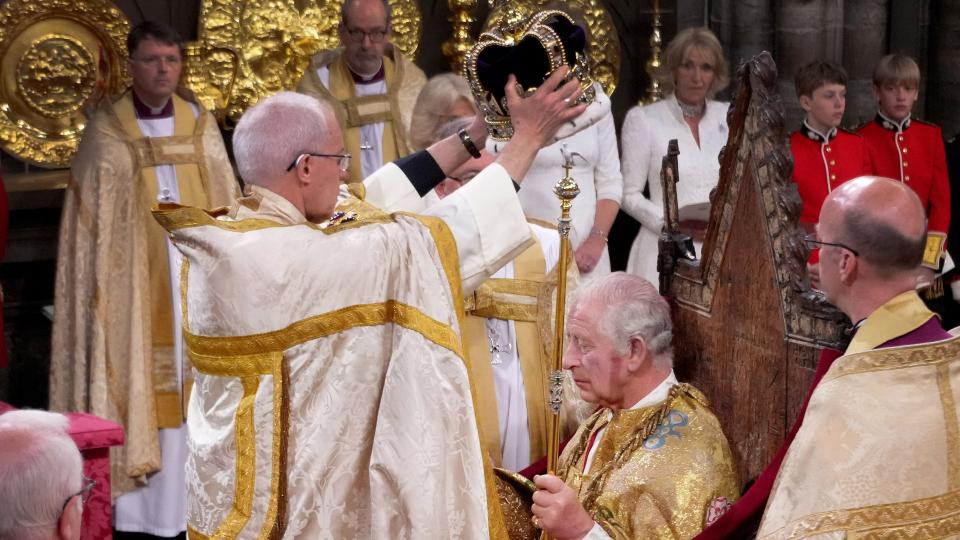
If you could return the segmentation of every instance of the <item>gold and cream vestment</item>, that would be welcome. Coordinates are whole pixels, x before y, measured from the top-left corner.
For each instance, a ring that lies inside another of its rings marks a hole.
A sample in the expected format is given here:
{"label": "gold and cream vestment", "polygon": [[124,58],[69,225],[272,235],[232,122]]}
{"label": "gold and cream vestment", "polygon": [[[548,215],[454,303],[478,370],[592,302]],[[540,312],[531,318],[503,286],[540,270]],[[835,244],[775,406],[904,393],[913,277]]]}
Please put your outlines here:
{"label": "gold and cream vestment", "polygon": [[672,374],[653,392],[659,399],[641,400],[636,407],[614,413],[604,407],[585,421],[564,449],[558,465],[558,474],[574,491],[596,524],[587,538],[642,539],[692,539],[736,500],[739,494],[739,481],[727,441],[716,418],[707,406],[705,396],[688,384],[666,384],[675,380]]}
{"label": "gold and cream vestment", "polygon": [[960,538],[960,346],[960,338],[910,345],[876,348],[887,341],[917,329],[933,316],[913,290],[895,297],[872,313],[858,330],[845,354],[834,362],[812,394],[803,422],[785,457],[765,510],[757,539]]}
{"label": "gold and cream vestment", "polygon": [[314,56],[297,86],[296,91],[316,98],[332,107],[342,132],[347,152],[354,156],[349,169],[350,182],[359,182],[368,178],[380,166],[410,154],[407,141],[413,108],[421,90],[426,82],[426,76],[414,63],[404,57],[396,47],[388,43],[384,47],[383,64],[384,78],[382,82],[371,85],[360,85],[355,83],[341,48],[321,52]]}
{"label": "gold and cream vestment", "polygon": [[89,123],[71,167],[71,179],[65,195],[59,238],[50,377],[50,409],[89,412],[122,424],[125,432],[125,446],[111,449],[112,485],[114,497],[130,490],[147,474],[161,469],[158,428],[177,427],[182,423],[181,391],[177,378],[176,334],[165,233],[149,213],[158,200],[158,171],[168,165],[175,170],[175,186],[181,202],[204,207],[230,205],[240,193],[214,118],[197,104],[173,95],[173,136],[149,137],[142,132],[135,113],[131,91],[113,100],[103,100]]}
{"label": "gold and cream vestment", "polygon": [[190,538],[504,538],[505,532],[489,467],[481,453],[476,410],[461,339],[463,296],[530,244],[530,235],[508,174],[500,165],[491,165],[468,186],[427,211],[445,219],[404,213],[387,214],[377,208],[415,207],[420,200],[400,170],[391,164],[350,192],[365,195],[367,203],[342,190],[335,215],[322,227],[309,223],[289,201],[267,190],[251,185],[249,196],[220,216],[185,207],[156,214],[185,256],[182,286],[186,342],[196,373],[188,418],[190,455],[188,462],[188,522]]}

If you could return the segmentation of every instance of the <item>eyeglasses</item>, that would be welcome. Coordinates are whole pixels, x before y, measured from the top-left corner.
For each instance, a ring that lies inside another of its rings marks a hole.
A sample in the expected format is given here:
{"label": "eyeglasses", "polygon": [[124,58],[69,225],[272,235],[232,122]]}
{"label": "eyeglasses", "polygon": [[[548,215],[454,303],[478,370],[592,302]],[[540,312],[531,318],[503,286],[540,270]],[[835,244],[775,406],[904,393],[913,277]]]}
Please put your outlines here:
{"label": "eyeglasses", "polygon": [[821,241],[812,236],[808,235],[804,239],[806,246],[811,250],[816,249],[820,246],[832,246],[842,248],[848,250],[856,256],[859,257],[858,251],[842,243],[838,243]]}
{"label": "eyeglasses", "polygon": [[361,29],[353,29],[346,26],[346,33],[350,41],[356,43],[361,43],[365,37],[368,37],[372,43],[379,43],[384,40],[388,32],[388,28],[375,29],[369,32]]}
{"label": "eyeglasses", "polygon": [[96,481],[85,476],[83,476],[83,486],[80,490],[66,498],[62,506],[61,513],[64,512],[69,502],[76,496],[81,496],[81,500],[85,505],[88,501],[93,489],[96,485]]}
{"label": "eyeglasses", "polygon": [[351,154],[347,153],[343,154],[310,153],[308,152],[299,154],[295,159],[285,170],[289,172],[299,165],[302,160],[303,159],[308,156],[332,158],[336,158],[338,160],[338,164],[341,171],[346,172],[349,168],[351,158]]}

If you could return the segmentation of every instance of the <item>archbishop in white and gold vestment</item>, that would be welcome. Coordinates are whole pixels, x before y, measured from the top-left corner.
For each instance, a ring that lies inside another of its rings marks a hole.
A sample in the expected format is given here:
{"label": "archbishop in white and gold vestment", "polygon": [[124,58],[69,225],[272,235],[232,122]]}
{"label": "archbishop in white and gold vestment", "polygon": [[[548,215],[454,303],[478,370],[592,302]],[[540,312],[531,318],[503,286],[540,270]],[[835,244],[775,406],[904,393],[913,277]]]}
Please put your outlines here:
{"label": "archbishop in white and gold vestment", "polygon": [[58,252],[50,382],[50,409],[84,411],[119,422],[125,429],[125,446],[111,449],[112,483],[114,496],[130,491],[143,476],[162,468],[158,428],[178,428],[183,418],[175,316],[166,235],[150,214],[150,207],[163,199],[203,207],[230,205],[240,194],[214,118],[194,101],[175,95],[171,98],[172,116],[158,122],[137,116],[132,90],[113,100],[104,100],[86,128],[72,167],[62,215]]}
{"label": "archbishop in white and gold vestment", "polygon": [[[221,216],[186,207],[156,214],[185,256],[182,286],[186,343],[197,373],[189,408],[188,521],[190,538],[503,538],[505,533],[489,465],[484,462],[461,336],[462,297],[532,242],[510,179],[503,167],[491,165],[467,187],[429,211],[446,219],[401,213],[388,214],[343,192],[335,215],[322,226],[311,224],[289,201],[265,189],[251,185],[249,195]],[[420,200],[399,169],[391,164],[353,192],[392,210]]]}
{"label": "archbishop in white and gold vestment", "polygon": [[[898,295],[872,313],[859,328],[844,355],[836,360],[812,393],[803,423],[785,457],[766,508],[757,538],[772,539],[912,538],[910,539],[960,538],[960,375],[960,338],[949,337],[913,290]],[[939,333],[939,341],[923,343]]]}

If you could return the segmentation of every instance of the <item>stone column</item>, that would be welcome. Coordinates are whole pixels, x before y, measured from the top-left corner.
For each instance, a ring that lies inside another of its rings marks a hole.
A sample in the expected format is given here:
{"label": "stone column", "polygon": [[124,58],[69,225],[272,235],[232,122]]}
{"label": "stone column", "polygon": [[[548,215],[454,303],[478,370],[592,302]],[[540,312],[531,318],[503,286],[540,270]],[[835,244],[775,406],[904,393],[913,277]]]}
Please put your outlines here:
{"label": "stone column", "polygon": [[957,90],[960,86],[960,9],[960,4],[954,0],[934,0],[931,4],[931,20],[937,23],[930,25],[930,42],[927,84],[921,84],[921,92],[926,90],[927,96],[926,118],[940,125],[947,139],[954,137],[960,132],[960,94]]}
{"label": "stone column", "polygon": [[[715,0],[710,3],[710,27],[715,32],[723,47],[729,64],[732,79],[739,65],[764,50],[774,51],[773,30],[773,10],[769,0]],[[735,94],[736,89],[732,87],[720,97],[728,99]]]}
{"label": "stone column", "polygon": [[842,61],[849,77],[847,89],[846,112],[843,121],[844,126],[854,128],[872,119],[876,112],[876,102],[872,94],[872,72],[877,63],[885,55],[888,40],[887,27],[889,8],[887,0],[848,0],[845,4]]}
{"label": "stone column", "polygon": [[843,17],[844,7],[842,3],[825,0],[800,1],[792,0],[777,0],[774,4],[774,18],[776,22],[775,38],[775,59],[778,67],[781,93],[786,111],[786,126],[789,132],[796,128],[802,120],[803,113],[799,106],[793,82],[796,71],[805,64],[818,59],[830,60],[838,63],[842,61],[843,41]]}

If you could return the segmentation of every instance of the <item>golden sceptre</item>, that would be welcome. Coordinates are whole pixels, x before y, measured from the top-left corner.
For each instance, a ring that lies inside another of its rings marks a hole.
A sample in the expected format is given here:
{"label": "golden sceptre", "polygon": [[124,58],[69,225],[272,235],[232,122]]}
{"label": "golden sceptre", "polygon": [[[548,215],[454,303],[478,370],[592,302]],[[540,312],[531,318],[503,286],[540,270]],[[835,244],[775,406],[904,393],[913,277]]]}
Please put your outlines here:
{"label": "golden sceptre", "polygon": [[[558,220],[558,232],[560,236],[560,250],[557,277],[553,364],[549,379],[550,394],[549,399],[549,407],[552,413],[547,442],[547,468],[549,474],[555,475],[557,462],[559,457],[560,437],[560,411],[562,403],[563,374],[562,365],[564,346],[565,308],[568,259],[571,250],[569,236],[571,225],[570,211],[573,199],[580,194],[579,186],[570,174],[574,157],[583,157],[576,153],[569,152],[565,144],[561,148],[563,159],[564,176],[555,185],[554,192],[560,201],[561,214]],[[549,535],[545,533],[541,536],[541,540],[549,540]]]}

